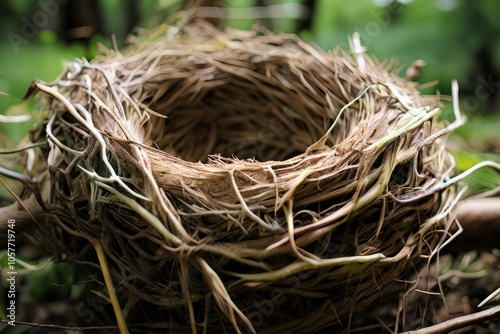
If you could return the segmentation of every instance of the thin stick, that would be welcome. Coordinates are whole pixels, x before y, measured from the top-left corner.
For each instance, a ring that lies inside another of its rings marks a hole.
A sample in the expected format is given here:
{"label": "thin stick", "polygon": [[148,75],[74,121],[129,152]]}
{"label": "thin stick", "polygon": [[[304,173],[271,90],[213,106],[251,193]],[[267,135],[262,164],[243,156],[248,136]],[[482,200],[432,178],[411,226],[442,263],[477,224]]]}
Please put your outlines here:
{"label": "thin stick", "polygon": [[451,319],[442,323],[424,328],[418,330],[405,332],[401,334],[444,334],[449,333],[454,330],[456,330],[488,320],[500,316],[500,305],[493,308],[484,311],[478,312],[471,314],[462,316],[457,318]]}
{"label": "thin stick", "polygon": [[91,237],[86,235],[85,238],[91,242],[97,254],[99,262],[110,298],[118,325],[121,334],[128,334],[129,332],[122,312],[120,306],[116,293],[109,270],[107,265],[107,261],[102,247],[99,242],[95,239]]}
{"label": "thin stick", "polygon": [[483,306],[494,298],[498,295],[500,294],[500,287],[492,293],[479,304],[478,307],[482,307]]}

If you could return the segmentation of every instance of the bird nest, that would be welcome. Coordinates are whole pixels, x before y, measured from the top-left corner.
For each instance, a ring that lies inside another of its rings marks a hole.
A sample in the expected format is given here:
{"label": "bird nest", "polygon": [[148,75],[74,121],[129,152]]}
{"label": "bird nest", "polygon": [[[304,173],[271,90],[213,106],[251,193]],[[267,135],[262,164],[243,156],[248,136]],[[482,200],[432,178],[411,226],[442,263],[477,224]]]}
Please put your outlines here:
{"label": "bird nest", "polygon": [[419,262],[434,251],[455,196],[452,187],[442,186],[453,171],[453,161],[443,146],[448,129],[437,122],[437,100],[420,96],[415,84],[395,76],[387,67],[358,54],[357,61],[343,51],[325,52],[293,36],[263,32],[219,31],[205,24],[191,24],[181,27],[167,26],[133,39],[126,52],[111,51],[89,62],[75,60],[55,83],[34,82],[28,94],[45,95],[45,122],[30,135],[33,142],[48,141],[38,162],[47,164],[50,192],[41,203],[49,219],[39,219],[36,240],[60,258],[87,267],[92,277],[107,287],[103,293],[113,305],[120,328],[169,328],[176,332],[244,332],[275,333],[312,331],[329,325],[347,325],[353,314],[371,305],[398,281],[413,273]]}

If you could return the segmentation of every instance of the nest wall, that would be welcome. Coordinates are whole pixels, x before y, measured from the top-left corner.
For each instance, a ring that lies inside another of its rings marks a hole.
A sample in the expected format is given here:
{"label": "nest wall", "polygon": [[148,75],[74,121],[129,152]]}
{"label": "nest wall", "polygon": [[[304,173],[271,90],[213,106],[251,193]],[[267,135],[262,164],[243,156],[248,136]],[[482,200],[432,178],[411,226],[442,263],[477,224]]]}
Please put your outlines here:
{"label": "nest wall", "polygon": [[454,194],[452,188],[428,191],[451,174],[454,163],[444,148],[443,128],[437,121],[437,102],[419,95],[415,84],[396,77],[387,66],[364,57],[364,67],[343,51],[324,52],[292,35],[277,35],[266,32],[219,31],[198,22],[181,27],[165,27],[132,40],[126,52],[111,51],[89,63],[76,60],[55,84],[34,83],[30,92],[45,96],[46,121],[32,135],[32,142],[48,141],[40,162],[47,164],[50,193],[42,203],[50,218],[40,222],[37,232],[38,242],[61,259],[85,266],[96,280],[103,283],[94,244],[102,247],[125,319],[131,324],[182,331],[283,333],[312,331],[329,325],[345,326],[353,314],[372,304],[389,289],[412,273],[421,261],[435,249]]}

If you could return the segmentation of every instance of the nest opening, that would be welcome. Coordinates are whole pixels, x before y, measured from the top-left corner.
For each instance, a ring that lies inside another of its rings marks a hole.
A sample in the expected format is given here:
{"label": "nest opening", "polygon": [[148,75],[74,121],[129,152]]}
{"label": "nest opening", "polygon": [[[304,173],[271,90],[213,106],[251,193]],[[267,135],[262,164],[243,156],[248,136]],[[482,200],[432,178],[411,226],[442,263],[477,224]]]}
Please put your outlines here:
{"label": "nest opening", "polygon": [[[200,97],[194,101],[183,101],[174,108],[161,105],[171,96],[177,94],[175,90],[161,98],[159,102],[149,108],[168,117],[160,121],[164,130],[151,140],[167,153],[173,154],[186,161],[195,162],[207,162],[208,156],[214,154],[229,158],[250,159],[261,161],[276,161],[285,160],[302,153],[325,133],[326,127],[311,127],[306,117],[311,117],[310,113],[299,112],[293,108],[293,101],[289,104],[282,101],[273,102],[278,94],[285,95],[285,91],[275,91],[277,87],[261,87],[247,83],[241,77],[216,87],[202,87]],[[327,118],[315,123],[327,125]],[[206,86],[214,85],[208,81]]]}

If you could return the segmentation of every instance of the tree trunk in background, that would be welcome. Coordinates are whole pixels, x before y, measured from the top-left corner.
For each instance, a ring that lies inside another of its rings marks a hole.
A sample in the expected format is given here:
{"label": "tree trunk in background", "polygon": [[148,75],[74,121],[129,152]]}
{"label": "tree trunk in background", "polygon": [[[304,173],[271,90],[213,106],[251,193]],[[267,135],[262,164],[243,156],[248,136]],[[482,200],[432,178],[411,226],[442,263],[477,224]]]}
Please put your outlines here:
{"label": "tree trunk in background", "polygon": [[310,13],[306,19],[304,20],[300,20],[297,25],[296,32],[298,35],[302,30],[307,30],[311,31],[312,29],[312,24],[314,15],[315,17],[316,4],[316,0],[304,0],[302,4],[310,9]]}
{"label": "tree trunk in background", "polygon": [[93,36],[97,34],[104,34],[105,30],[102,15],[99,4],[99,0],[70,0],[67,4],[61,5],[61,19],[60,34],[65,42],[83,42],[85,45],[89,46]]}
{"label": "tree trunk in background", "polygon": [[442,251],[456,253],[475,250],[480,251],[490,250],[496,248],[500,248],[500,198],[488,198],[473,200],[460,206],[457,213],[457,217],[463,228],[463,232],[447,246]]}

